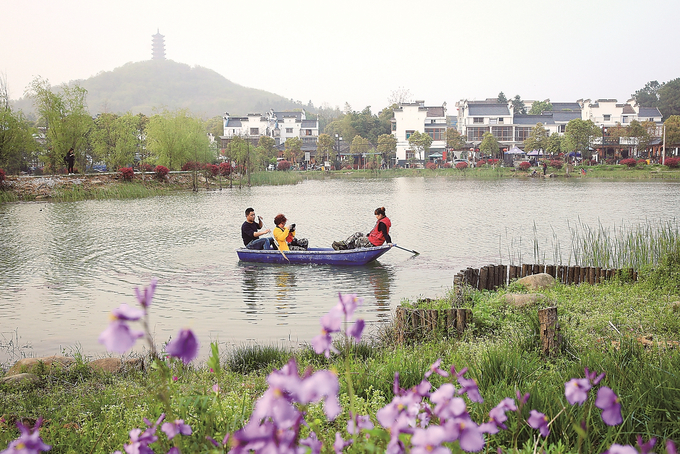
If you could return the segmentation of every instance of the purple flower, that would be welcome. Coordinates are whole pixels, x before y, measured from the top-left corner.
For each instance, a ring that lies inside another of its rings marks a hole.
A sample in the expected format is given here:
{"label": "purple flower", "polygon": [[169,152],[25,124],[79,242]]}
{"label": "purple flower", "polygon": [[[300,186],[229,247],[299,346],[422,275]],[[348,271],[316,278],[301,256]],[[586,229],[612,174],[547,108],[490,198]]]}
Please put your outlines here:
{"label": "purple flower", "polygon": [[462,394],[467,393],[469,399],[473,402],[482,403],[483,399],[480,394],[478,389],[478,385],[474,379],[469,379],[459,376],[458,378],[458,382],[461,386],[461,389],[458,390],[458,394]]}
{"label": "purple flower", "polygon": [[365,321],[362,319],[358,319],[349,329],[347,332],[348,336],[354,337],[357,343],[360,342],[362,333],[365,326]]}
{"label": "purple flower", "polygon": [[340,404],[338,399],[339,385],[337,376],[330,371],[326,370],[319,370],[302,381],[298,389],[291,393],[296,401],[304,405],[321,400],[324,400],[324,411],[327,417],[332,420],[336,418],[341,412]]}
{"label": "purple flower", "polygon": [[363,298],[359,298],[356,294],[347,294],[345,295],[339,294],[339,303],[345,315],[345,319],[348,319],[352,317],[357,307],[363,303]]}
{"label": "purple flower", "polygon": [[144,333],[140,331],[132,331],[126,323],[122,321],[114,321],[109,324],[106,330],[101,333],[98,340],[106,346],[107,350],[123,354],[132,347],[137,339],[143,337]]}
{"label": "purple flower", "polygon": [[530,410],[530,416],[527,421],[527,422],[531,428],[538,429],[540,433],[544,438],[548,436],[550,432],[548,425],[548,419],[546,415],[535,410]]}
{"label": "purple flower", "polygon": [[656,443],[656,439],[657,438],[653,437],[648,441],[649,442],[643,443],[641,435],[637,435],[637,444],[640,449],[640,454],[651,454],[651,451],[654,447]]}
{"label": "purple flower", "polygon": [[454,440],[444,427],[440,426],[431,426],[425,429],[415,429],[412,438],[411,437],[412,448],[410,452],[413,454],[444,454],[452,452],[448,448],[441,446],[442,443]]}
{"label": "purple flower", "polygon": [[175,420],[173,423],[167,422],[162,425],[161,429],[167,436],[169,440],[170,440],[179,434],[187,436],[192,434],[192,430],[189,425],[185,424],[183,420]]}
{"label": "purple flower", "polygon": [[450,435],[452,440],[458,440],[460,447],[463,451],[470,451],[474,452],[482,450],[484,446],[484,438],[482,432],[475,422],[466,416],[461,418],[456,418],[445,423],[444,428]]}
{"label": "purple flower", "polygon": [[427,379],[428,378],[433,374],[435,373],[439,375],[444,377],[448,377],[449,375],[446,371],[442,370],[439,366],[440,366],[442,361],[440,357],[432,364],[427,372],[426,371],[424,375]]}
{"label": "purple flower", "polygon": [[574,405],[575,403],[582,404],[586,401],[588,396],[588,392],[591,388],[591,381],[587,378],[579,379],[573,378],[565,384],[565,396],[570,404]]}
{"label": "purple flower", "polygon": [[353,442],[351,440],[347,441],[344,440],[339,432],[336,432],[335,441],[333,445],[334,451],[337,454],[341,453],[344,449],[345,447],[350,445]]}
{"label": "purple flower", "polygon": [[596,372],[590,372],[588,368],[586,366],[585,368],[585,375],[586,377],[592,384],[594,386],[598,385],[600,381],[604,378],[605,374],[603,371],[599,376]]}
{"label": "purple flower", "polygon": [[527,402],[530,396],[530,394],[529,393],[525,393],[523,396],[519,391],[520,390],[516,390],[516,395],[518,402],[519,405],[522,406]]}
{"label": "purple flower", "polygon": [[169,355],[181,359],[186,365],[190,362],[198,355],[199,347],[199,343],[192,331],[188,329],[181,329],[178,333],[175,339],[169,342],[166,347],[166,350]]}
{"label": "purple flower", "polygon": [[677,450],[675,445],[673,441],[671,440],[667,440],[666,445],[666,449],[668,454],[677,454]]}
{"label": "purple flower", "polygon": [[613,444],[612,445],[609,450],[605,451],[605,454],[638,454],[638,451],[633,447],[629,445],[625,445]]}
{"label": "purple flower", "polygon": [[307,438],[300,440],[300,445],[309,447],[311,451],[311,454],[320,454],[322,446],[322,442],[318,438],[314,432],[311,432]]}
{"label": "purple flower", "polygon": [[144,311],[140,309],[130,307],[126,303],[122,303],[120,306],[112,311],[112,318],[115,320],[132,321],[136,321],[144,316]]}
{"label": "purple flower", "polygon": [[355,416],[350,411],[350,418],[347,425],[347,430],[350,435],[358,435],[360,430],[365,429],[369,430],[374,428],[374,426],[370,419],[369,415],[363,416],[359,415]]}
{"label": "purple flower", "polygon": [[456,417],[467,416],[467,410],[465,401],[462,398],[454,397],[456,389],[451,383],[445,383],[438,388],[430,397],[430,401],[435,404],[435,407],[433,413],[438,417],[443,420],[451,419]]}
{"label": "purple flower", "polygon": [[36,454],[40,452],[49,451],[52,447],[45,444],[39,435],[39,428],[42,422],[42,418],[39,418],[32,429],[26,426],[17,421],[17,426],[20,432],[19,438],[10,442],[6,450],[2,450],[1,454]]}
{"label": "purple flower", "polygon": [[598,391],[595,403],[595,406],[603,410],[601,417],[606,424],[611,426],[620,424],[623,420],[621,412],[621,406],[618,397],[610,388],[603,386]]}
{"label": "purple flower", "polygon": [[498,428],[507,429],[504,423],[507,421],[506,411],[516,411],[517,408],[512,398],[505,398],[495,407],[489,411],[490,421],[491,426],[484,425],[487,432],[493,434],[498,433]]}
{"label": "purple flower", "polygon": [[137,287],[134,289],[138,301],[141,306],[147,309],[151,304],[155,291],[157,283],[157,278],[153,278],[149,286],[144,288],[142,293]]}

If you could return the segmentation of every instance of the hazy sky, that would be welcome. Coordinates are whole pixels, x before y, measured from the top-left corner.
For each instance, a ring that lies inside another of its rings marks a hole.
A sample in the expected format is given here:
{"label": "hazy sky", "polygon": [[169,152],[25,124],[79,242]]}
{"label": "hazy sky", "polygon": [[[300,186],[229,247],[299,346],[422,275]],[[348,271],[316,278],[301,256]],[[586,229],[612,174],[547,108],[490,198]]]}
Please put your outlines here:
{"label": "hazy sky", "polygon": [[385,107],[392,91],[403,87],[430,106],[447,102],[451,115],[456,100],[493,98],[502,90],[508,98],[518,94],[525,100],[573,101],[582,98],[615,98],[623,102],[650,80],[666,81],[680,77],[680,53],[677,49],[680,8],[679,0],[657,0],[649,4],[635,0],[431,0],[427,1],[377,0],[222,0],[166,1],[129,0],[0,0],[0,73],[6,77],[12,100],[22,96],[29,82],[39,75],[56,84],[89,77],[134,62],[151,59],[151,37],[158,29],[165,37],[167,58],[178,62],[206,67],[243,86],[266,90],[305,103],[343,107],[346,101],[357,111],[369,105],[374,113]]}

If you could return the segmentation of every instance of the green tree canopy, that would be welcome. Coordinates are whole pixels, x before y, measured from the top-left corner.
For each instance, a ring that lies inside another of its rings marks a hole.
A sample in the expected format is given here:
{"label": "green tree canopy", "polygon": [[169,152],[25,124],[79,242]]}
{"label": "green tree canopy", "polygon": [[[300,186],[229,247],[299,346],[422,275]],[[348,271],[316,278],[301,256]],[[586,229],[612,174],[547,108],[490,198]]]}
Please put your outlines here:
{"label": "green tree canopy", "polygon": [[675,79],[665,83],[658,90],[659,99],[658,106],[659,110],[663,116],[663,118],[668,118],[673,115],[680,115],[680,78]]}
{"label": "green tree canopy", "polygon": [[672,115],[664,122],[665,128],[665,137],[666,145],[680,145],[680,116],[676,115]]}
{"label": "green tree canopy", "polygon": [[408,141],[410,146],[414,152],[414,158],[418,160],[423,160],[425,159],[433,140],[429,134],[425,133],[420,133],[419,131],[415,131],[409,138]]}
{"label": "green tree canopy", "polygon": [[563,145],[570,151],[576,151],[581,153],[584,159],[590,159],[592,156],[592,152],[590,149],[593,138],[602,134],[601,129],[590,120],[584,120],[577,118],[569,121],[566,127]]}
{"label": "green tree canopy", "polygon": [[543,111],[551,111],[553,108],[553,106],[548,99],[544,101],[537,101],[533,103],[531,108],[529,112],[530,115],[541,115]]}
{"label": "green tree canopy", "polygon": [[366,153],[370,151],[370,143],[367,139],[358,135],[354,137],[354,138],[350,146],[350,152],[353,154],[361,154]]}
{"label": "green tree canopy", "polygon": [[508,101],[507,98],[503,92],[502,91],[498,94],[497,98],[497,102],[500,104],[507,104]]}
{"label": "green tree canopy", "polygon": [[383,134],[379,136],[378,141],[377,151],[381,154],[383,160],[389,167],[392,159],[396,154],[396,149],[397,141],[393,134]]}
{"label": "green tree canopy", "polygon": [[21,170],[26,170],[36,154],[38,150],[37,142],[33,139],[33,134],[38,132],[35,128],[31,126],[21,111],[13,111],[9,102],[9,96],[6,83],[4,79],[0,77],[0,167],[10,173],[17,173]]}
{"label": "green tree canopy", "polygon": [[526,113],[526,107],[519,95],[516,95],[511,102],[513,107],[514,113],[516,115],[525,115]]}
{"label": "green tree canopy", "polygon": [[336,151],[334,147],[335,142],[333,137],[324,133],[320,134],[317,140],[317,160],[322,159],[325,161],[335,161],[336,155]]}
{"label": "green tree canopy", "polygon": [[643,88],[636,91],[632,96],[639,105],[647,107],[658,107],[659,99],[659,94],[658,92],[661,86],[658,81],[654,80],[647,83]]}
{"label": "green tree canopy", "polygon": [[107,113],[98,115],[94,122],[94,126],[90,139],[92,158],[93,162],[103,161],[109,170],[116,170],[121,167],[133,165],[135,154],[138,150],[138,134],[140,117],[129,113],[119,117],[114,114]]}
{"label": "green tree canopy", "polygon": [[465,139],[456,128],[447,128],[446,133],[446,147],[455,150],[460,150],[465,148],[466,144]]}
{"label": "green tree canopy", "polygon": [[528,137],[524,142],[525,150],[529,151],[536,150],[547,150],[548,145],[549,141],[549,131],[544,127],[542,123],[537,123],[535,127],[531,131]]}
{"label": "green tree canopy", "polygon": [[284,155],[290,162],[297,163],[301,159],[303,155],[302,148],[302,140],[298,137],[293,137],[286,139],[285,144]]}
{"label": "green tree canopy", "polygon": [[147,146],[157,164],[166,166],[171,170],[178,170],[189,161],[197,161],[201,160],[212,161],[205,158],[210,155],[209,140],[205,132],[205,127],[202,121],[198,118],[191,116],[188,110],[181,109],[176,111],[164,111],[151,117],[147,129]]}
{"label": "green tree canopy", "polygon": [[563,138],[559,133],[555,132],[550,135],[546,149],[547,154],[558,154],[563,151],[562,141],[563,143]]}
{"label": "green tree canopy", "polygon": [[498,155],[500,148],[499,144],[495,136],[489,132],[485,132],[483,136],[482,141],[479,148],[481,153],[482,152],[495,157]]}

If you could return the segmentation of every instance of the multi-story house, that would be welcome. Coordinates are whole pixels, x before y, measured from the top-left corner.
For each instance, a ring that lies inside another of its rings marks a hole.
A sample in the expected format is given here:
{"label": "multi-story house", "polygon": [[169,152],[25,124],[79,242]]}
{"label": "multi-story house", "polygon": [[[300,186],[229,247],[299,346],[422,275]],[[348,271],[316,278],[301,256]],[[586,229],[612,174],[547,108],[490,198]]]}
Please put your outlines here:
{"label": "multi-story house", "polygon": [[[401,103],[395,110],[391,125],[392,133],[397,140],[396,159],[396,165],[408,165],[409,161],[415,160],[422,163],[428,161],[434,156],[441,158],[446,152],[446,131],[447,127],[446,102],[439,106],[425,106],[424,101],[417,101],[413,103]],[[420,156],[411,146],[408,140],[415,131],[429,134],[433,141],[426,156]]]}

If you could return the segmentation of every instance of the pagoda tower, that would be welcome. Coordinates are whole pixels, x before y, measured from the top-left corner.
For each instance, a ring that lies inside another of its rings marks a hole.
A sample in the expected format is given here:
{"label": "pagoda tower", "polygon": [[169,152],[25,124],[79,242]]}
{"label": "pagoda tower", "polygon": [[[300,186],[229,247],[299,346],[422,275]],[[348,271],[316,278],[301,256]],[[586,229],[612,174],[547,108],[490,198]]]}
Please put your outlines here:
{"label": "pagoda tower", "polygon": [[157,29],[157,33],[152,36],[152,60],[165,60],[165,52],[164,35],[159,34],[159,29]]}

